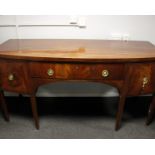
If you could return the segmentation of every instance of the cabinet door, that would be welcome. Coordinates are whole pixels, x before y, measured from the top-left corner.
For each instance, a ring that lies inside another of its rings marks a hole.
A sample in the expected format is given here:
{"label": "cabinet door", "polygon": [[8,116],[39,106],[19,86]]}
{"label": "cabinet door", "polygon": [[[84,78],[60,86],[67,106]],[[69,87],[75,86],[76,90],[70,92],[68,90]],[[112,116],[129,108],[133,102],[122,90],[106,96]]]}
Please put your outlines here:
{"label": "cabinet door", "polygon": [[5,91],[18,92],[24,93],[28,92],[29,86],[27,72],[26,68],[26,64],[18,62],[13,62],[1,61],[0,64],[1,64],[0,71],[1,69],[0,74],[1,86]]}
{"label": "cabinet door", "polygon": [[142,64],[132,64],[131,63],[130,68],[132,71],[131,79],[129,81],[129,86],[128,95],[131,96],[135,96],[144,94],[148,94],[153,92],[153,64],[149,63],[146,63]]}

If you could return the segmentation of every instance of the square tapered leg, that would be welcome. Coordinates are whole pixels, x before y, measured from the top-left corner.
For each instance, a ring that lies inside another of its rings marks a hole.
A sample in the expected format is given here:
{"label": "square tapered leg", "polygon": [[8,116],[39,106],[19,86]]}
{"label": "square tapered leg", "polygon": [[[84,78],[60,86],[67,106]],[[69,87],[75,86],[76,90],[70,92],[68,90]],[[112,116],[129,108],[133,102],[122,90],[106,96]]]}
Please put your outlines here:
{"label": "square tapered leg", "polygon": [[36,129],[39,129],[39,120],[37,108],[36,98],[35,95],[31,95],[30,98],[31,105],[33,117],[34,119]]}
{"label": "square tapered leg", "polygon": [[6,104],[4,94],[2,90],[0,92],[0,103],[2,110],[2,111],[4,115],[5,120],[8,121],[10,120],[9,115],[8,109]]}

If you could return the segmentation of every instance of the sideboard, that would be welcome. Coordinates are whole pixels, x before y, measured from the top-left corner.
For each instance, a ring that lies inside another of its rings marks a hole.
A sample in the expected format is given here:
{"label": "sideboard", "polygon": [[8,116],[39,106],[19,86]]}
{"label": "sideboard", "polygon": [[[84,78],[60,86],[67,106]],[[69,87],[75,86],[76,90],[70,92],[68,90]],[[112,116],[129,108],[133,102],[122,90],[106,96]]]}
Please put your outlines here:
{"label": "sideboard", "polygon": [[[8,113],[4,95],[4,91],[15,92],[21,94],[25,94],[30,95],[30,101],[34,120],[36,128],[39,129],[39,120],[37,110],[37,105],[35,95],[39,87],[45,84],[63,81],[80,81],[84,82],[87,81],[107,84],[117,88],[120,96],[116,118],[115,130],[119,130],[125,104],[125,100],[127,96],[136,96],[146,94],[153,94],[155,91],[155,49],[154,45],[146,41],[123,41],[101,40],[54,39],[11,39],[0,45],[0,100],[2,109],[6,120],[9,120],[9,113]],[[149,124],[152,120],[155,107],[155,98],[154,96],[148,112],[147,124]]]}

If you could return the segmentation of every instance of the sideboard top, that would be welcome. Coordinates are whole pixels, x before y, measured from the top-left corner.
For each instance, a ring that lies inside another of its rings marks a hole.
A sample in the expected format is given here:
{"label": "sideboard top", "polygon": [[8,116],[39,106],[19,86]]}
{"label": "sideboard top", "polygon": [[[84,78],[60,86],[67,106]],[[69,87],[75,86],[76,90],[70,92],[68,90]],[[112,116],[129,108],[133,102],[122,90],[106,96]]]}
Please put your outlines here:
{"label": "sideboard top", "polygon": [[141,41],[125,41],[103,40],[91,40],[65,39],[12,39],[7,41],[0,45],[0,58],[12,59],[16,59],[42,61],[67,61],[96,62],[122,62],[126,61],[130,62],[149,61],[155,61],[155,46],[149,42]]}

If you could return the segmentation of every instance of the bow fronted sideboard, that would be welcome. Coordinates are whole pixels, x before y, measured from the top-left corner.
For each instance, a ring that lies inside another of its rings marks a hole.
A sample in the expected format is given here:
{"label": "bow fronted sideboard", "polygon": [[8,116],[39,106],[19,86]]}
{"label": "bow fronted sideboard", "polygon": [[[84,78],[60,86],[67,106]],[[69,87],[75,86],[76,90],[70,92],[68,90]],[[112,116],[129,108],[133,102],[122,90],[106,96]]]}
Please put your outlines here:
{"label": "bow fronted sideboard", "polygon": [[[62,81],[88,81],[108,84],[117,88],[120,96],[116,118],[115,128],[117,131],[120,127],[121,120],[125,103],[126,96],[136,96],[146,94],[151,94],[155,93],[155,47],[151,43],[143,41],[123,41],[101,40],[92,40],[60,39],[11,39],[0,45],[0,100],[6,121],[10,119],[8,114],[3,91],[7,91],[30,95],[32,111],[36,128],[39,129],[39,122],[37,110],[37,105],[35,95],[39,86],[50,83]],[[151,123],[155,107],[155,98],[154,96],[149,109],[147,124]]]}

